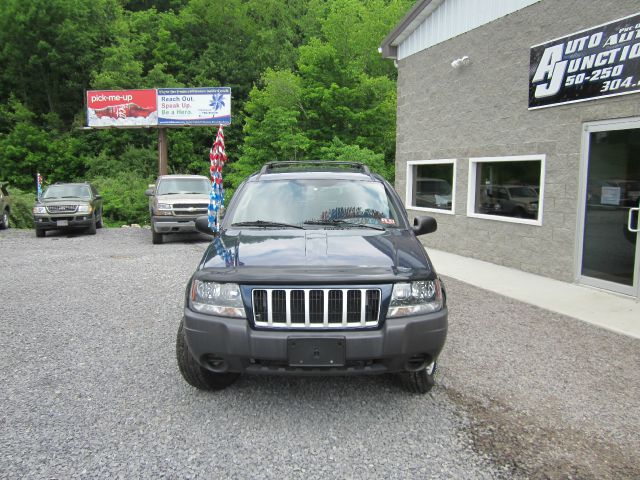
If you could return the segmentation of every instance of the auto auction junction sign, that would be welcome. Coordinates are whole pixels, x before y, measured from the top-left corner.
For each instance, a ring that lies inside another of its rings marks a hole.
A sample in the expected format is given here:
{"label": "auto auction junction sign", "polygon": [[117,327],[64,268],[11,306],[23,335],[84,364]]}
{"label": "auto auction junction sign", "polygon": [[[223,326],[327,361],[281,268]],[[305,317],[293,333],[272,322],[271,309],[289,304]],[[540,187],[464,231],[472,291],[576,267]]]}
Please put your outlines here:
{"label": "auto auction junction sign", "polygon": [[640,12],[631,16],[620,19],[531,47],[530,54],[529,89],[529,109],[540,108],[640,92]]}
{"label": "auto auction junction sign", "polygon": [[227,87],[212,87],[208,88],[177,88],[163,89],[86,91],[86,112],[87,126],[93,128],[116,128],[194,126],[229,125],[231,121],[231,89]]}

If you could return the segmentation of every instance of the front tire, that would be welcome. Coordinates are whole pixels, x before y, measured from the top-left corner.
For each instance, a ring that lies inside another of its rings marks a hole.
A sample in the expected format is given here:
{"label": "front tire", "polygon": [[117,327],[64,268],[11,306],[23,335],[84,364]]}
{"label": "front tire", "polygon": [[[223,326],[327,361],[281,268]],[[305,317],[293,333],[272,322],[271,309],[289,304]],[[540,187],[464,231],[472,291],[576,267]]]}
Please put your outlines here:
{"label": "front tire", "polygon": [[8,210],[5,210],[2,215],[0,223],[0,229],[8,229],[9,227],[9,214]]}
{"label": "front tire", "polygon": [[185,339],[183,321],[181,321],[179,327],[176,340],[176,354],[178,366],[181,374],[185,381],[194,387],[203,390],[211,391],[224,389],[234,383],[239,377],[239,373],[215,373],[205,369],[198,364],[190,353]]}
{"label": "front tire", "polygon": [[408,391],[412,393],[425,394],[429,392],[435,384],[435,377],[437,369],[437,363],[434,362],[423,369],[416,371],[399,372],[399,376],[403,387]]}
{"label": "front tire", "polygon": [[103,214],[101,210],[99,218],[96,222],[96,228],[101,229],[99,228],[103,228]]}
{"label": "front tire", "polygon": [[155,232],[153,225],[152,226],[151,228],[152,232],[152,244],[162,244],[163,242],[163,234]]}
{"label": "front tire", "polygon": [[88,233],[91,235],[95,235],[97,230],[97,224],[95,214],[92,218],[92,221],[89,227],[88,228]]}
{"label": "front tire", "polygon": [[36,237],[40,238],[45,237],[46,233],[46,230],[38,228],[35,228],[35,231]]}

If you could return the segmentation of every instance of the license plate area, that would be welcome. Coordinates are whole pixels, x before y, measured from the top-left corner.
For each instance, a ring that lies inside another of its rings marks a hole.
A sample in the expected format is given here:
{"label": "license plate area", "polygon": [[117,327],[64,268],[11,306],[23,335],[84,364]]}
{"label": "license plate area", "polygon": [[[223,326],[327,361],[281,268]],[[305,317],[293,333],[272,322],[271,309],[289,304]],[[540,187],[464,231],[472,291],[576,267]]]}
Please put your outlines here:
{"label": "license plate area", "polygon": [[60,227],[68,226],[69,224],[68,220],[57,220],[57,226]]}
{"label": "license plate area", "polygon": [[289,337],[287,341],[288,361],[290,366],[295,367],[337,367],[345,365],[345,337],[323,337],[319,338],[301,337]]}

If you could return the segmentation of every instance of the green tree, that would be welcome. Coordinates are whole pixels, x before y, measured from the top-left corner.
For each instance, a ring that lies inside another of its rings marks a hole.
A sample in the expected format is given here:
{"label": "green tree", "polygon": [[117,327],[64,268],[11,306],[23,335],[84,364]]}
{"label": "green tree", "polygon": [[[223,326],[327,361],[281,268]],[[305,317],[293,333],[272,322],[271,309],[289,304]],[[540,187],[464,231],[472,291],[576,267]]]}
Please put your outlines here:
{"label": "green tree", "polygon": [[[47,175],[50,181],[63,180],[70,178],[76,178],[76,173],[84,171],[83,160],[81,156],[81,144],[78,139],[69,135],[58,135],[57,131],[51,128],[43,127],[36,123],[37,116],[18,100],[13,97],[5,113],[11,127],[6,133],[0,133],[0,178],[7,180],[16,187],[27,189],[32,188],[35,184],[36,172],[40,172]],[[57,123],[57,116],[49,116],[50,121]]]}
{"label": "green tree", "polygon": [[[267,70],[250,94],[244,110],[246,117],[240,160],[231,169],[231,182],[235,187],[242,176],[259,168],[263,163],[272,159],[327,158],[355,160],[358,155],[375,170],[389,178],[393,178],[395,145],[396,71],[376,53],[378,44],[407,7],[410,2],[374,0],[362,1],[350,0],[331,0],[326,2],[312,2],[313,11],[326,13],[316,37],[299,47],[296,69],[275,71]],[[302,22],[308,22],[308,18],[302,17]]]}
{"label": "green tree", "polygon": [[[110,193],[106,197],[111,222],[138,221],[147,198],[137,199],[140,190],[156,174],[158,131],[150,129],[83,130],[85,89],[227,86],[232,88],[232,125],[225,128],[228,163],[224,183],[230,193],[246,175],[271,160],[326,158],[363,161],[387,177],[392,177],[395,145],[395,68],[376,52],[380,42],[411,4],[412,0],[188,0],[0,0],[0,178],[31,192],[37,170],[49,181],[96,180]],[[169,165],[171,173],[208,173],[208,152],[216,133],[216,128],[169,129]],[[136,208],[120,205],[119,195]]]}
{"label": "green tree", "polygon": [[112,39],[111,21],[120,15],[121,8],[116,0],[31,0],[27,2],[20,0],[3,0],[0,5],[0,100],[6,103],[12,94],[30,110],[38,115],[46,113],[56,113],[68,128],[82,104],[84,91],[89,87],[90,74],[93,67],[101,62],[101,47],[110,43]]}

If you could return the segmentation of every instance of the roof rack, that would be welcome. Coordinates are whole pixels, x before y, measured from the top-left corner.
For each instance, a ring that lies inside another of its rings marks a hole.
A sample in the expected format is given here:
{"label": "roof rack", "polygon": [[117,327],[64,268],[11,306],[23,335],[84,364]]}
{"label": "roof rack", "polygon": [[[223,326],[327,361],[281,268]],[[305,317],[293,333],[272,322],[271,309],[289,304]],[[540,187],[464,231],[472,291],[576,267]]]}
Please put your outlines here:
{"label": "roof rack", "polygon": [[321,160],[303,160],[299,161],[276,161],[265,164],[261,169],[260,174],[271,173],[273,170],[282,168],[285,169],[289,167],[299,167],[307,165],[311,165],[325,167],[329,168],[334,167],[347,167],[353,171],[363,173],[369,175],[371,174],[370,170],[368,166],[358,162],[337,161]]}

